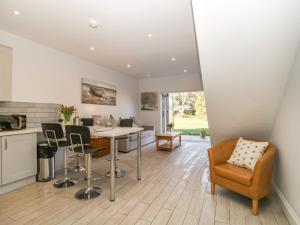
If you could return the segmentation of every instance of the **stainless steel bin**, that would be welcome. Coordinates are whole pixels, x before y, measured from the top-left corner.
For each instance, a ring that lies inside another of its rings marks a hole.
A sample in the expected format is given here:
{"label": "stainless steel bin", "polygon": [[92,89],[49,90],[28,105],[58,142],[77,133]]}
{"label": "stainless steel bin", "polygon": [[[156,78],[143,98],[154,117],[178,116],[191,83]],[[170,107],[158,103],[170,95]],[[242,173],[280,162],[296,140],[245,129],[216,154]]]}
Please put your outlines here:
{"label": "stainless steel bin", "polygon": [[37,149],[37,175],[37,181],[41,182],[46,181],[48,181],[54,179],[55,175],[55,154],[57,150],[55,147],[49,147],[47,142],[42,142],[38,144]]}

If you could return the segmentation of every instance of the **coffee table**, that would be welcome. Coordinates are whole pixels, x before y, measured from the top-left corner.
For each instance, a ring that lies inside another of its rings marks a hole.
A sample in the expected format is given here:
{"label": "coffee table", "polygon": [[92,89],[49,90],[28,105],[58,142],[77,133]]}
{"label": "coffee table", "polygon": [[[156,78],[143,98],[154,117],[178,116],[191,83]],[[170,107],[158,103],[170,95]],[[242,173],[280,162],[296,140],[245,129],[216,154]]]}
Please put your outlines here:
{"label": "coffee table", "polygon": [[[157,150],[163,150],[172,151],[176,148],[180,146],[181,146],[181,133],[179,132],[168,132],[164,133],[158,134],[156,136],[156,144]],[[162,144],[160,144],[161,139],[162,140],[167,141],[166,143]],[[178,137],[179,141],[178,143],[174,142],[175,138],[176,140]]]}

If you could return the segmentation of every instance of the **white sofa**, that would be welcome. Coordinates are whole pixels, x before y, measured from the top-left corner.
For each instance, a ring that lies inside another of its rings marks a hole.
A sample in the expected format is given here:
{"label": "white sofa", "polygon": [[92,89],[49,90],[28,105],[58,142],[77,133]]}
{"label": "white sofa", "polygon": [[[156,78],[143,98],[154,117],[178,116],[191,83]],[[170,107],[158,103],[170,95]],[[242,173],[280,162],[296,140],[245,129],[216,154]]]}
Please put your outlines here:
{"label": "white sofa", "polygon": [[[121,152],[129,152],[133,150],[137,149],[137,134],[130,134],[127,139],[124,139],[118,140],[118,151]],[[141,133],[141,145],[144,146],[154,142],[155,140],[155,126],[143,126],[144,130]]]}

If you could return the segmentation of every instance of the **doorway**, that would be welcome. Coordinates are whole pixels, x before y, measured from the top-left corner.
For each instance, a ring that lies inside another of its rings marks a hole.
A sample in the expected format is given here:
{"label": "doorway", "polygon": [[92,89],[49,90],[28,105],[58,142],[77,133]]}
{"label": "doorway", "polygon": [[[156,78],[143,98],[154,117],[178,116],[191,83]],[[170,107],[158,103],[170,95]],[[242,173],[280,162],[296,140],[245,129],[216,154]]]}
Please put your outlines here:
{"label": "doorway", "polygon": [[205,96],[203,91],[198,91],[194,92],[185,92],[163,93],[162,96],[162,132],[169,132],[173,123],[174,126],[171,131],[177,132],[181,132],[183,136],[183,141],[209,141],[209,135],[210,137],[205,101]]}

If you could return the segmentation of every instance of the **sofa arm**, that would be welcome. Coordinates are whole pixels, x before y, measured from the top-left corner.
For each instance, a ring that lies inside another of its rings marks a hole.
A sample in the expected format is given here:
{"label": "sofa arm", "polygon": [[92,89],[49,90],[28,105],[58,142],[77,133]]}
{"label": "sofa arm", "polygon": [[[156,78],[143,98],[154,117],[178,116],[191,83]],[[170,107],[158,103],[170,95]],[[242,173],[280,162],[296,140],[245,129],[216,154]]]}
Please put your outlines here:
{"label": "sofa arm", "polygon": [[275,148],[271,143],[268,148],[262,157],[257,162],[255,166],[254,171],[252,185],[252,192],[254,196],[255,199],[258,200],[263,197],[267,195],[271,192],[271,186],[272,174],[273,164],[276,152]]}
{"label": "sofa arm", "polygon": [[148,130],[156,131],[155,130],[155,126],[153,125],[144,125],[143,127],[145,131]]}

